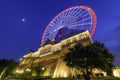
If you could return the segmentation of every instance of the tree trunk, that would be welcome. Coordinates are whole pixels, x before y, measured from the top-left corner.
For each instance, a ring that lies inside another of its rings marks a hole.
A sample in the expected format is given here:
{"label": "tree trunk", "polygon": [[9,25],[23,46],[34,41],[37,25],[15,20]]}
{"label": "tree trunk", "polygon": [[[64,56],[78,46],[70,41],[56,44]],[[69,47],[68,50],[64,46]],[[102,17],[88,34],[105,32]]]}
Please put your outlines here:
{"label": "tree trunk", "polygon": [[5,67],[1,73],[0,76],[0,80],[4,80],[5,76],[9,74],[7,74],[8,67]]}
{"label": "tree trunk", "polygon": [[90,74],[88,73],[85,74],[84,72],[83,75],[85,80],[90,80]]}
{"label": "tree trunk", "polygon": [[86,80],[90,80],[90,76],[89,75],[85,75],[84,78]]}

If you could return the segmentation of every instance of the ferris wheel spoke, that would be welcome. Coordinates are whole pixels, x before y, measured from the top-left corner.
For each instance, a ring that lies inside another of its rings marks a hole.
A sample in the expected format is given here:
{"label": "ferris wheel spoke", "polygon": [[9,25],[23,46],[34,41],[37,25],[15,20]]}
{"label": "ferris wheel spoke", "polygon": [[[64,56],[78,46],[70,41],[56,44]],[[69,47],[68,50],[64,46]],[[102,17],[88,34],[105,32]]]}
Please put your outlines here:
{"label": "ferris wheel spoke", "polygon": [[81,9],[80,11],[77,7],[76,10],[75,8],[71,15],[72,16],[78,13],[79,12],[83,11]]}
{"label": "ferris wheel spoke", "polygon": [[53,26],[54,28],[55,24],[53,23],[52,23],[48,26],[52,27]]}
{"label": "ferris wheel spoke", "polygon": [[60,18],[59,20],[60,26],[62,21],[62,16],[64,15],[62,15],[58,18]]}
{"label": "ferris wheel spoke", "polygon": [[87,12],[86,14],[81,17],[83,17],[90,16],[89,12],[88,14]]}
{"label": "ferris wheel spoke", "polygon": [[63,15],[64,17],[63,13],[61,13],[60,18],[60,20],[64,18]]}
{"label": "ferris wheel spoke", "polygon": [[86,29],[90,31],[91,28],[89,26],[91,25],[84,25],[83,27],[86,31]]}
{"label": "ferris wheel spoke", "polygon": [[71,24],[80,24],[85,23],[81,20],[77,21],[78,22],[75,21]]}
{"label": "ferris wheel spoke", "polygon": [[78,24],[80,22],[88,21],[91,21],[91,17],[87,17],[89,18],[81,19],[78,21],[77,20]]}
{"label": "ferris wheel spoke", "polygon": [[86,18],[80,21],[85,21],[91,19],[91,17],[87,17],[89,18]]}
{"label": "ferris wheel spoke", "polygon": [[83,11],[80,13],[78,13],[73,16],[76,18],[78,18],[82,16],[83,18],[83,14],[87,11]]}
{"label": "ferris wheel spoke", "polygon": [[92,17],[90,16],[81,17],[85,20],[92,19]]}
{"label": "ferris wheel spoke", "polygon": [[87,25],[91,25],[91,23],[79,23],[76,25],[73,26],[78,26]]}
{"label": "ferris wheel spoke", "polygon": [[75,13],[76,13],[77,8],[73,9],[71,9],[70,12],[69,11],[67,16],[71,16]]}
{"label": "ferris wheel spoke", "polygon": [[91,23],[85,23],[82,25],[91,25]]}
{"label": "ferris wheel spoke", "polygon": [[81,16],[85,16],[83,15],[87,13],[88,12],[83,9],[83,10],[80,14]]}
{"label": "ferris wheel spoke", "polygon": [[54,21],[55,24],[58,24],[59,22],[59,18],[56,18]]}
{"label": "ferris wheel spoke", "polygon": [[64,19],[66,17],[65,14],[62,14],[61,17],[61,19]]}
{"label": "ferris wheel spoke", "polygon": [[75,19],[75,15],[78,15],[83,11],[78,9],[74,11],[73,14],[71,14]]}
{"label": "ferris wheel spoke", "polygon": [[81,19],[83,20],[80,19],[76,21],[72,22],[76,24],[78,23],[81,23],[88,20],[89,21],[91,21],[91,18],[86,18],[88,19]]}
{"label": "ferris wheel spoke", "polygon": [[76,8],[69,10],[68,15],[71,16],[74,12]]}
{"label": "ferris wheel spoke", "polygon": [[64,16],[67,17],[69,17],[68,12],[65,12]]}
{"label": "ferris wheel spoke", "polygon": [[[67,18],[70,18],[71,17],[69,13],[70,12],[66,12],[64,16]],[[71,12],[73,12],[72,10]]]}
{"label": "ferris wheel spoke", "polygon": [[76,12],[77,8],[72,8],[74,9],[71,9],[69,14],[70,16]]}
{"label": "ferris wheel spoke", "polygon": [[59,17],[60,13],[59,15],[56,16],[53,21],[54,21],[54,24],[59,24],[60,19],[60,15]]}
{"label": "ferris wheel spoke", "polygon": [[66,14],[69,16],[71,16],[71,15],[74,11],[74,9],[73,9],[69,10],[70,11]]}
{"label": "ferris wheel spoke", "polygon": [[57,24],[56,20],[52,21],[52,23],[48,26],[53,26]]}
{"label": "ferris wheel spoke", "polygon": [[62,14],[59,19],[59,20],[60,26],[64,18]]}
{"label": "ferris wheel spoke", "polygon": [[61,19],[61,16],[58,16],[58,18],[57,22],[60,23]]}
{"label": "ferris wheel spoke", "polygon": [[80,15],[83,11],[83,9],[77,11],[71,16],[75,17],[76,15]]}

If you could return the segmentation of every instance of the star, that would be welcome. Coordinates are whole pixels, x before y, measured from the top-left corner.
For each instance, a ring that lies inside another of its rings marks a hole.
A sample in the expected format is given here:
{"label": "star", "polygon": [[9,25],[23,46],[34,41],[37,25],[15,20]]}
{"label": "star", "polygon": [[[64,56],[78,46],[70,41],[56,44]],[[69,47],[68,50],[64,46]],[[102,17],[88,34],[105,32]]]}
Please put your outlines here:
{"label": "star", "polygon": [[27,21],[23,18],[22,21],[23,22]]}

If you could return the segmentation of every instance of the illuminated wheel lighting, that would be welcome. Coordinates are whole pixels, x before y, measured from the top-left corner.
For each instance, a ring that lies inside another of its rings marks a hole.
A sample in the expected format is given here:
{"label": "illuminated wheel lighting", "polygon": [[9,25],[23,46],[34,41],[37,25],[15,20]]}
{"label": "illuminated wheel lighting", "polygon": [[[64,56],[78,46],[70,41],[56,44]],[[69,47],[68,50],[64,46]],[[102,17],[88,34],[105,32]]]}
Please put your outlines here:
{"label": "illuminated wheel lighting", "polygon": [[69,34],[71,30],[76,31],[83,31],[88,30],[91,36],[92,36],[95,30],[96,26],[96,16],[93,10],[90,8],[86,6],[76,6],[69,8],[65,10],[60,13],[50,21],[50,22],[45,29],[43,33],[41,41],[41,45],[45,44],[47,41],[48,40],[52,41],[53,40],[57,42],[59,42],[65,38],[65,36]]}

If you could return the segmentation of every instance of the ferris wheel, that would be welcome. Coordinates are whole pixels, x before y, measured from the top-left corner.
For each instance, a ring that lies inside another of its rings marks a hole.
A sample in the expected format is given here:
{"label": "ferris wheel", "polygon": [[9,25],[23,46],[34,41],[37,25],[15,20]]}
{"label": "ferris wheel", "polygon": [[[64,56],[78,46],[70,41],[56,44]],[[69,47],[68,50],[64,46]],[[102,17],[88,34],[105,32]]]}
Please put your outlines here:
{"label": "ferris wheel", "polygon": [[93,10],[90,8],[86,6],[76,6],[69,8],[65,10],[60,13],[55,17],[53,18],[49,24],[48,24],[43,33],[41,43],[42,45],[46,43],[48,41],[56,40],[54,41],[59,42],[67,37],[70,33],[74,31],[78,32],[79,31],[83,31],[88,30],[91,36],[92,36],[95,30],[96,26],[96,16]]}

